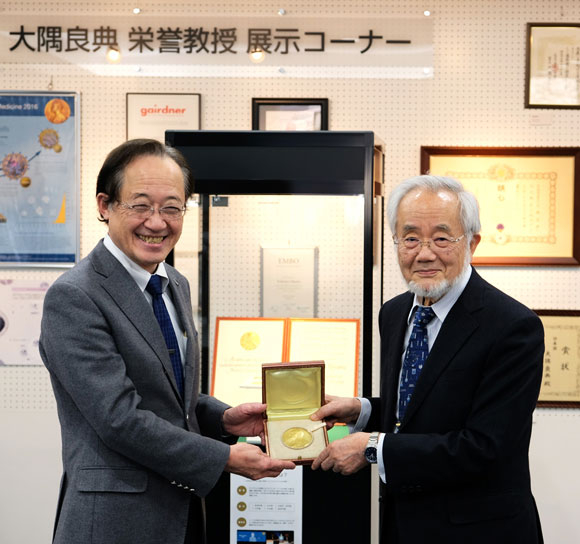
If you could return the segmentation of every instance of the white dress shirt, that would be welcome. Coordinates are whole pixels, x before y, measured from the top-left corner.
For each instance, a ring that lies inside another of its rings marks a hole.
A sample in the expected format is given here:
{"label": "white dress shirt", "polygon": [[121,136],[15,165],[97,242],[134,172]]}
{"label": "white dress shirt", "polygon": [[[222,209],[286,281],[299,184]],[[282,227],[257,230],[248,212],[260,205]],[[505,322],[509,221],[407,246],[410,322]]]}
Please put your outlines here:
{"label": "white dress shirt", "polygon": [[[152,307],[152,297],[146,290],[147,285],[151,277],[151,274],[133,261],[120,249],[116,246],[108,234],[104,238],[103,244],[122,265],[134,280]],[[167,289],[166,290],[169,281],[165,267],[163,262],[159,263],[155,273],[161,277],[163,288],[163,293],[162,297],[168,311],[178,341],[182,365],[184,364],[187,344],[187,338],[180,322],[177,312]]]}

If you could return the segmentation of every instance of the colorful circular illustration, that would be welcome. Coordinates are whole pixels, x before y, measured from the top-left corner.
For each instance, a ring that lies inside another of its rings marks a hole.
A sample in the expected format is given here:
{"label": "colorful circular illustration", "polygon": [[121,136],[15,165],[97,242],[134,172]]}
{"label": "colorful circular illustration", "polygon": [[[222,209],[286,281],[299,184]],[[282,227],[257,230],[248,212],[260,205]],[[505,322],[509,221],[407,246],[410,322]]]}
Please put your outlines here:
{"label": "colorful circular illustration", "polygon": [[2,161],[2,170],[5,176],[11,179],[18,179],[24,175],[28,169],[28,159],[20,153],[8,153]]}
{"label": "colorful circular illustration", "polygon": [[46,105],[44,111],[45,117],[51,122],[55,124],[60,124],[66,121],[70,117],[71,113],[70,107],[66,101],[62,99],[58,98],[54,98],[49,101]]}
{"label": "colorful circular illustration", "polygon": [[48,149],[52,149],[59,144],[59,136],[57,131],[53,129],[46,129],[40,132],[39,141],[42,147]]}

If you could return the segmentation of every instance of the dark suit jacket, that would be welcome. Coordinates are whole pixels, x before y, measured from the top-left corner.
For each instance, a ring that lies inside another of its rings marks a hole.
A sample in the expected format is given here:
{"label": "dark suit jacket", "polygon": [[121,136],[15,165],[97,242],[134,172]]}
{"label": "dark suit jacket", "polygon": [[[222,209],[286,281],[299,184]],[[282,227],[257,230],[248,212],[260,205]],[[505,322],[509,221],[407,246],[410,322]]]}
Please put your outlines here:
{"label": "dark suit jacket", "polygon": [[[543,327],[540,320],[532,311],[487,283],[473,270],[469,282],[445,320],[424,366],[398,434],[386,434],[383,446],[387,485],[381,485],[381,543],[509,544],[516,542],[532,544],[542,541],[540,524],[530,486],[528,454],[533,412],[541,385],[544,345]],[[408,315],[413,301],[413,294],[405,293],[385,303],[379,314],[381,341],[381,397],[371,399],[373,410],[367,429],[392,433],[395,423],[398,384]]]}
{"label": "dark suit jacket", "polygon": [[166,265],[173,300],[188,337],[185,365],[185,392],[183,400],[178,393],[166,345],[150,304],[125,269],[100,242],[90,255],[56,281],[46,294],[41,330],[40,353],[51,377],[61,425],[63,472],[54,542],[61,544],[183,544],[191,496],[204,497],[217,481],[229,457],[229,446],[222,442],[221,416],[227,406],[210,397],[199,394],[199,363],[197,335],[194,327],[188,282],[175,269]]}

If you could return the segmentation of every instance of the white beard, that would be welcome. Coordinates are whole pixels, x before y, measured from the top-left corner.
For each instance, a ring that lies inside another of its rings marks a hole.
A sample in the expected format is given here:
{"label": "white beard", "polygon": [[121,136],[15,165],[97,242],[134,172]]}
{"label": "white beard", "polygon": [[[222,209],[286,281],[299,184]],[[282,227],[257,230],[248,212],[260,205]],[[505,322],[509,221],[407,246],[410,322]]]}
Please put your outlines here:
{"label": "white beard", "polygon": [[455,285],[456,285],[465,272],[471,267],[471,252],[468,244],[465,255],[463,270],[451,281],[444,279],[437,284],[429,287],[425,287],[418,284],[414,281],[407,282],[408,287],[410,292],[420,298],[428,298],[434,302],[442,298]]}

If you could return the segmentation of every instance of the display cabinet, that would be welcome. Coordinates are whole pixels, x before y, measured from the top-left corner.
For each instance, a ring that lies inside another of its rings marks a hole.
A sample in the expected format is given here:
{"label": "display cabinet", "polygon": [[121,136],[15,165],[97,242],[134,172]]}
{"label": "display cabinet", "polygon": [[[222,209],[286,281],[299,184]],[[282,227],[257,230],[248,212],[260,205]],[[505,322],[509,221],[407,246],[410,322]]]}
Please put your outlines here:
{"label": "display cabinet", "polygon": [[[260,363],[308,360],[325,360],[327,394],[371,396],[373,347],[376,343],[376,313],[381,301],[382,271],[382,196],[383,148],[372,132],[168,131],[165,140],[184,154],[192,170],[199,201],[199,299],[197,314],[202,354],[202,389],[226,402],[261,401]],[[370,531],[370,470],[347,479],[304,469],[304,544],[329,540],[329,527],[314,528],[317,522],[306,515],[307,501],[316,501],[316,519],[325,525],[325,510],[330,515],[347,504],[355,520],[360,516]],[[354,524],[353,541],[369,541],[361,533],[361,524]],[[292,340],[287,342],[277,330],[292,331]],[[323,509],[316,497],[322,494],[328,498]],[[337,541],[346,541],[343,527]],[[314,539],[319,529],[325,537],[321,540]],[[336,501],[348,493],[350,500]],[[212,517],[208,507],[209,531]],[[323,486],[318,492],[309,488]]]}

